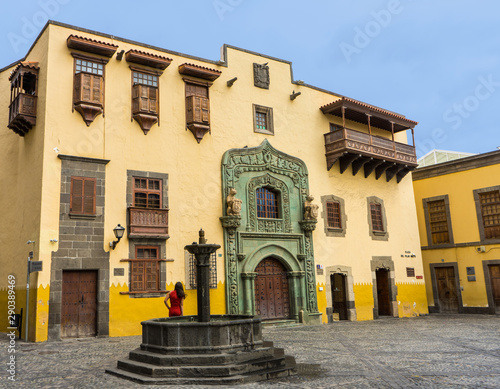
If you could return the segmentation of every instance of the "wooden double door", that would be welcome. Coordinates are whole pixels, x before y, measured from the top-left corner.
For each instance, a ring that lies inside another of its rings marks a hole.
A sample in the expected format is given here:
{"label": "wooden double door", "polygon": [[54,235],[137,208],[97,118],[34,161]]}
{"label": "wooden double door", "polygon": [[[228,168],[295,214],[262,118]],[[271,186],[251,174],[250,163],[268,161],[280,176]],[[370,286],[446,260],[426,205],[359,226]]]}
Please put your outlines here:
{"label": "wooden double door", "polygon": [[458,295],[455,272],[454,267],[451,266],[447,267],[435,267],[435,274],[437,283],[438,301],[439,299],[440,312],[445,313],[458,313],[459,310]]}
{"label": "wooden double door", "polygon": [[62,293],[61,306],[61,337],[89,337],[97,335],[97,271],[74,271],[63,271]]}
{"label": "wooden double door", "polygon": [[255,269],[257,275],[255,279],[255,310],[257,315],[260,315],[263,320],[276,319],[286,319],[290,317],[290,312],[289,289],[286,269],[279,261],[272,257],[268,257],[261,261]]}

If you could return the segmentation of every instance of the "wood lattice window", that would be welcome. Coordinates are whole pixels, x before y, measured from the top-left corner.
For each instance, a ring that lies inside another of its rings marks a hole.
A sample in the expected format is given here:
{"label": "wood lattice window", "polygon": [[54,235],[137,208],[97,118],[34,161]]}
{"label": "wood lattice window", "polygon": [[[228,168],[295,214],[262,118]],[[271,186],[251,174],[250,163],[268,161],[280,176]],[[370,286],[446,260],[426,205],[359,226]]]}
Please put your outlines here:
{"label": "wood lattice window", "polygon": [[87,125],[88,127],[98,115],[103,113],[104,103],[104,67],[108,60],[92,57],[88,57],[78,54],[73,53],[75,60],[74,88],[73,93],[73,105],[75,110],[79,112]]}
{"label": "wood lattice window", "polygon": [[160,272],[159,247],[155,246],[136,246],[136,258],[131,260],[130,261],[130,292],[145,292],[160,291]]}
{"label": "wood lattice window", "polygon": [[208,125],[210,120],[209,103],[208,86],[189,83],[186,83],[186,118],[187,124],[203,124]]}
{"label": "wood lattice window", "polygon": [[374,203],[370,203],[370,207],[372,226],[372,230],[375,231],[379,231],[383,232],[384,230],[382,211],[382,207],[381,204]]}
{"label": "wood lattice window", "polygon": [[493,239],[500,238],[500,191],[496,190],[496,191],[487,192],[479,194],[484,230],[485,239]]}
{"label": "wood lattice window", "polygon": [[415,268],[411,267],[407,267],[406,270],[407,273],[407,277],[415,277]]}
{"label": "wood lattice window", "polygon": [[429,201],[428,204],[429,222],[432,238],[432,244],[439,244],[450,243],[450,240],[448,228],[448,224],[445,201],[443,200]]}
{"label": "wood lattice window", "polygon": [[133,71],[132,109],[133,114],[140,113],[158,114],[158,78],[156,75]]}
{"label": "wood lattice window", "polygon": [[89,215],[95,215],[96,182],[96,178],[76,177],[71,177],[71,184],[70,207],[70,213],[74,214]]}
{"label": "wood lattice window", "polygon": [[279,197],[278,193],[266,187],[256,189],[257,213],[257,217],[262,218],[279,218],[279,214],[278,201]]}
{"label": "wood lattice window", "polygon": [[135,207],[150,208],[162,208],[162,180],[157,179],[139,178],[134,178],[134,195],[133,193]]}
{"label": "wood lattice window", "polygon": [[[217,266],[216,253],[212,253],[210,257],[209,272],[209,288],[213,289],[217,288]],[[191,289],[197,289],[197,274],[196,259],[194,254],[189,254],[189,284]]]}
{"label": "wood lattice window", "polygon": [[328,228],[335,228],[339,229],[342,228],[341,217],[340,208],[340,204],[339,202],[327,201],[326,203],[327,215],[327,220]]}

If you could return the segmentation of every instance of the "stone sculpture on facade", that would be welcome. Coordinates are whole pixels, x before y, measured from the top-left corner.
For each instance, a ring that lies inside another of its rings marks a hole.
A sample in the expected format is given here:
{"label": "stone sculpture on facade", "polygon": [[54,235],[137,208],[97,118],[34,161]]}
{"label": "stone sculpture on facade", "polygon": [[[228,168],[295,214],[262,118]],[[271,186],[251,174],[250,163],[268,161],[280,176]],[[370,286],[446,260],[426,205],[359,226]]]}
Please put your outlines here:
{"label": "stone sculpture on facade", "polygon": [[308,195],[305,202],[304,203],[304,210],[305,208],[304,216],[304,220],[317,220],[319,211],[319,206],[316,204],[311,203],[314,199],[313,195]]}
{"label": "stone sculpture on facade", "polygon": [[232,188],[231,188],[228,196],[227,197],[227,215],[230,216],[240,216],[241,214],[242,204],[242,200],[235,197],[237,193],[236,189]]}

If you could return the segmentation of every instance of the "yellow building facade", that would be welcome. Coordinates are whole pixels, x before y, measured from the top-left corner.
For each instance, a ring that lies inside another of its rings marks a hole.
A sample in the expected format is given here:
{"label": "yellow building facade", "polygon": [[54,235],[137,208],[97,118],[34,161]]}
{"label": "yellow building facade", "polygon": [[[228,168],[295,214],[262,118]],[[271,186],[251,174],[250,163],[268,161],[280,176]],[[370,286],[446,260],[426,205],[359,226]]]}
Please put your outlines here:
{"label": "yellow building facade", "polygon": [[[168,315],[162,299],[178,280],[186,287],[185,315],[196,314],[196,282],[194,261],[183,247],[196,240],[202,227],[209,242],[223,246],[211,260],[211,314],[257,314],[265,319],[324,324],[335,319],[370,320],[382,316],[408,317],[428,313],[410,171],[416,167],[415,147],[408,144],[406,135],[417,123],[401,115],[293,80],[290,62],[230,46],[223,46],[221,61],[208,60],[50,21],[23,59],[0,70],[0,122],[1,200],[8,205],[0,222],[0,264],[6,276],[0,282],[0,301],[9,302],[9,274],[15,281],[16,314],[26,305],[27,256],[33,250],[33,261],[42,261],[42,270],[30,273],[29,339],[36,342],[67,337],[140,335],[141,321]],[[125,228],[123,239],[117,239],[113,231]],[[0,318],[3,331],[10,327],[6,318]]]}
{"label": "yellow building facade", "polygon": [[426,283],[427,297],[430,312],[476,313],[498,314],[500,307],[500,151],[495,151],[419,168],[413,174],[414,187]]}

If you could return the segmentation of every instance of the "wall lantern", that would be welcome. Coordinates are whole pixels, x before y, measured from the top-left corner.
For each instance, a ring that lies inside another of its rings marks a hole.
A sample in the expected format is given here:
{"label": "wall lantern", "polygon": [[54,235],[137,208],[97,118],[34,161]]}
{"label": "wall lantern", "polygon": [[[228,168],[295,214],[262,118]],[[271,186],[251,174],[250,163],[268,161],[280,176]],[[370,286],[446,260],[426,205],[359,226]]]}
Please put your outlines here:
{"label": "wall lantern", "polygon": [[124,227],[119,224],[113,229],[114,234],[117,239],[116,241],[110,242],[110,245],[112,249],[115,249],[116,246],[123,236],[125,231],[125,227]]}

